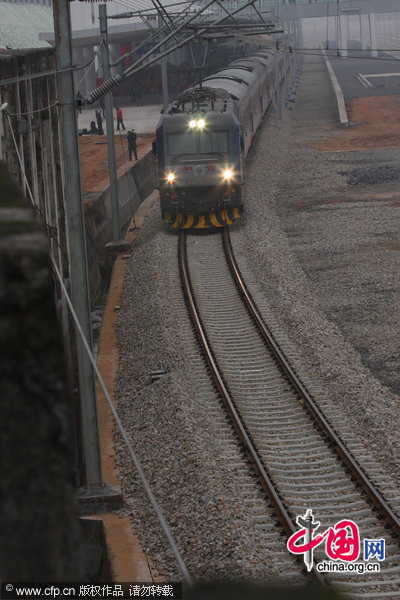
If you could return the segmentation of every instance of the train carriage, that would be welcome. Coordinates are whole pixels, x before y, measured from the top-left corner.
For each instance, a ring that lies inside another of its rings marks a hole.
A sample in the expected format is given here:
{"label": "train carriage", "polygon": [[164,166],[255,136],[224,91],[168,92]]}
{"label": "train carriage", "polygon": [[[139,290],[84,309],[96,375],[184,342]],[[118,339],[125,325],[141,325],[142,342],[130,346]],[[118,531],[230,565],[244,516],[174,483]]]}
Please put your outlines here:
{"label": "train carriage", "polygon": [[255,134],[270,103],[274,87],[275,68],[273,58],[269,51],[261,51],[252,55],[235,61],[221,71],[204,79],[201,87],[190,88],[184,92],[168,107],[157,125],[155,150],[162,219],[176,228],[198,228],[221,227],[238,219],[244,208],[243,195],[244,174],[243,167],[244,159],[251,146]]}

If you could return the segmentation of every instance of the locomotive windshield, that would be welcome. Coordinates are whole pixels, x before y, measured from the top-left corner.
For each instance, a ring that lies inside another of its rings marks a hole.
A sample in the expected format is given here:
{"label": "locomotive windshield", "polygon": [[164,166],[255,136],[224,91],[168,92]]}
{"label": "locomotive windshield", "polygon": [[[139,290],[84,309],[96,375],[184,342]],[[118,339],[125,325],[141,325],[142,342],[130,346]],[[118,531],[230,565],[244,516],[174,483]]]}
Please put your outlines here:
{"label": "locomotive windshield", "polygon": [[224,131],[204,131],[199,135],[200,139],[200,153],[228,153],[228,133]]}
{"label": "locomotive windshield", "polygon": [[227,131],[210,131],[204,130],[200,132],[194,132],[190,131],[181,133],[174,133],[168,134],[168,151],[171,156],[193,154],[228,153],[229,149],[229,140]]}
{"label": "locomotive windshield", "polygon": [[187,132],[183,133],[176,133],[168,134],[168,151],[170,155],[189,154],[197,154],[197,149],[196,136],[191,132]]}

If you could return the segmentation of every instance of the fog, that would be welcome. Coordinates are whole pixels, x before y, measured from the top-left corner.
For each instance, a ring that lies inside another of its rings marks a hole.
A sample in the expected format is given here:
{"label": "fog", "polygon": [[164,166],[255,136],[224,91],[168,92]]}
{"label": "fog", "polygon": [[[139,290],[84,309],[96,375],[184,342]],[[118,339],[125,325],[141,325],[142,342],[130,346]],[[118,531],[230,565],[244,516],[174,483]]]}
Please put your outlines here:
{"label": "fog", "polygon": [[328,17],[304,18],[299,20],[303,34],[303,45],[307,48],[316,48],[322,43],[325,47],[328,41],[330,48],[343,47],[345,39],[355,42],[359,42],[360,46],[365,49],[378,48],[384,50],[391,50],[400,48],[400,12],[387,14],[379,14],[373,13],[371,18],[369,14],[341,14],[339,27],[336,15]]}

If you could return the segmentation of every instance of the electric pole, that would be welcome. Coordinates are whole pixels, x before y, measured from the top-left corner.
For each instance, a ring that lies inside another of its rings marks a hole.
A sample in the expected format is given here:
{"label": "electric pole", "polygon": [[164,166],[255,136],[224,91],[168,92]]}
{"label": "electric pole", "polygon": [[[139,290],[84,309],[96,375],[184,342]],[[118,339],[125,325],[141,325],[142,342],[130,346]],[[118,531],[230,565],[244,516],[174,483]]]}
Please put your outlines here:
{"label": "electric pole", "polygon": [[[81,185],[75,97],[73,80],[70,13],[68,0],[53,0],[57,67],[62,72],[58,74],[62,140],[63,146],[62,151],[64,170],[64,193],[66,208],[70,281],[72,302],[76,315],[90,349],[92,349],[92,340],[89,287],[83,200]],[[95,375],[91,362],[80,336],[77,330],[76,339],[81,413],[82,415],[83,442],[86,482],[87,486],[102,486],[102,481],[96,399]]]}
{"label": "electric pole", "polygon": [[[163,108],[165,112],[169,104],[168,84],[167,63],[167,57],[163,57],[160,62],[161,64],[161,70],[162,88]],[[163,19],[160,14],[158,17],[158,23],[160,30],[163,25]],[[161,47],[161,51],[166,51],[166,45]]]}
{"label": "electric pole", "polygon": [[[121,239],[121,233],[120,212],[118,190],[117,171],[115,151],[114,126],[113,121],[113,100],[112,93],[109,92],[104,99],[107,135],[108,153],[108,163],[110,183],[112,222],[113,241],[105,246],[114,253],[128,248],[129,244]],[[103,77],[105,82],[110,76],[110,68],[108,38],[107,9],[106,4],[101,4],[99,7],[100,32],[102,36],[102,42],[100,50],[101,61]]]}

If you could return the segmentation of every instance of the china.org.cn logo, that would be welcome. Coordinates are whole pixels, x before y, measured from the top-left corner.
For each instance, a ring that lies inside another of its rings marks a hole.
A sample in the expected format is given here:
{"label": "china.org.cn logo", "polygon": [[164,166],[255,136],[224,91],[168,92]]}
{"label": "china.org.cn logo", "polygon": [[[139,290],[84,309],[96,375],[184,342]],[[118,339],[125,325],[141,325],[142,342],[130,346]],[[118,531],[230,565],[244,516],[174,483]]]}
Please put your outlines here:
{"label": "china.org.cn logo", "polygon": [[[294,554],[303,554],[307,570],[311,571],[314,562],[313,555],[313,549],[325,542],[325,551],[330,561],[326,560],[318,563],[316,567],[319,572],[343,571],[360,573],[381,571],[379,562],[385,560],[385,542],[384,538],[376,539],[363,538],[363,562],[356,562],[360,555],[361,546],[359,529],[355,522],[348,519],[344,519],[336,523],[334,527],[329,527],[325,532],[314,535],[321,523],[315,521],[311,509],[307,509],[305,516],[297,516],[296,523],[301,529],[291,535],[287,543],[288,550]],[[375,558],[378,562],[367,562]]]}

